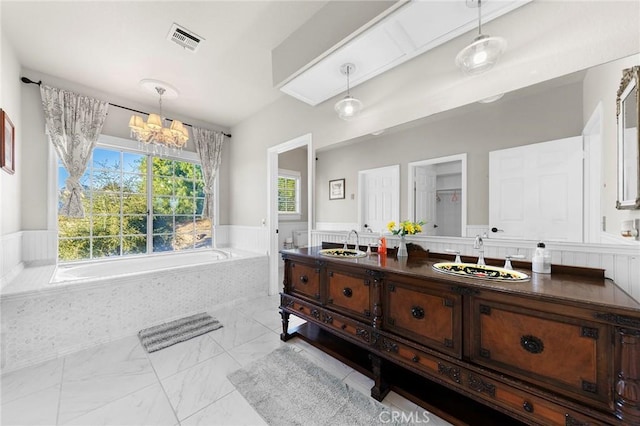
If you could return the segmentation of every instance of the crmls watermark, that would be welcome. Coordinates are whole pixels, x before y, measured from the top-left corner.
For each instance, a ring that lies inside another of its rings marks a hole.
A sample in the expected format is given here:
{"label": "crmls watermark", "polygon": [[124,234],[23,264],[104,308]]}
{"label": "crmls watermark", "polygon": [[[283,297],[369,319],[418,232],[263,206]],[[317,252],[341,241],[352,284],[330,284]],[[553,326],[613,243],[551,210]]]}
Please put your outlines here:
{"label": "crmls watermark", "polygon": [[389,423],[412,424],[424,424],[429,423],[430,420],[428,411],[414,411],[410,412],[398,411],[393,410],[391,411],[384,411],[380,413],[379,418],[380,422],[384,424]]}

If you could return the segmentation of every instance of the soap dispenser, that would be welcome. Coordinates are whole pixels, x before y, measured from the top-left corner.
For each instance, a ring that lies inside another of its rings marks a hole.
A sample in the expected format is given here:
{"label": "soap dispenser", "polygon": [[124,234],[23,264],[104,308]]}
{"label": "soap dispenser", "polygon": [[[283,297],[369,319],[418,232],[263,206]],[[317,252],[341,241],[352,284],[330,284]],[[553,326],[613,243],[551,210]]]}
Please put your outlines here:
{"label": "soap dispenser", "polygon": [[536,247],[535,252],[532,259],[532,272],[536,273],[549,274],[551,273],[551,260],[550,255],[543,242],[539,242]]}

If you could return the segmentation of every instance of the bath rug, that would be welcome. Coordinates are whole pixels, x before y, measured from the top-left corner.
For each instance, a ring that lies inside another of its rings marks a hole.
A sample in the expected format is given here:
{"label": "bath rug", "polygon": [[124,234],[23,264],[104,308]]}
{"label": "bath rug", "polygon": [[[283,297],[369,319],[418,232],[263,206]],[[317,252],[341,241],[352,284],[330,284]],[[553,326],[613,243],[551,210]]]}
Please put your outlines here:
{"label": "bath rug", "polygon": [[190,339],[222,327],[221,323],[206,313],[201,313],[166,323],[141,330],[138,334],[141,343],[144,349],[149,353],[153,352]]}
{"label": "bath rug", "polygon": [[248,402],[269,425],[316,425],[320,426],[333,425],[367,426],[376,425],[395,425],[427,422],[426,416],[430,416],[432,422],[442,421],[437,416],[420,409],[415,413],[405,413],[405,422],[401,423],[400,417],[395,415],[386,407],[372,398],[354,389],[298,353],[290,347],[286,346],[278,349],[242,369],[233,372],[226,376]]}

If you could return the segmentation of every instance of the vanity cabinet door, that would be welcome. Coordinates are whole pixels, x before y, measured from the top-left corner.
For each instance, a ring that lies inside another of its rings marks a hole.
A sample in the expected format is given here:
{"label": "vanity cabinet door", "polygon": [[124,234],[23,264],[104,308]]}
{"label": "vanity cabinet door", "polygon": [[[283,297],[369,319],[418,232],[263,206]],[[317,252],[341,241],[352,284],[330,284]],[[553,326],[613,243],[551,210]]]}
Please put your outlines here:
{"label": "vanity cabinet door", "polygon": [[291,293],[317,301],[320,301],[320,283],[321,269],[318,265],[301,263],[292,260],[289,264],[290,271],[289,276],[291,281],[290,285]]}
{"label": "vanity cabinet door", "polygon": [[542,385],[552,390],[603,408],[608,408],[613,385],[610,380],[612,361],[612,331],[609,326],[588,320],[590,312],[575,308],[537,302],[520,301],[515,305],[495,300],[488,300],[481,297],[472,297],[472,305],[470,358],[473,362],[510,374],[530,382]]}
{"label": "vanity cabinet door", "polygon": [[462,296],[436,284],[423,280],[415,280],[408,277],[397,278],[389,276],[384,283],[384,328],[396,334],[437,350],[451,355],[460,358],[462,354]]}
{"label": "vanity cabinet door", "polygon": [[373,278],[363,273],[361,269],[357,269],[341,268],[330,264],[327,268],[327,307],[335,309],[345,314],[351,315],[370,323],[372,313],[371,303],[372,297],[371,293]]}

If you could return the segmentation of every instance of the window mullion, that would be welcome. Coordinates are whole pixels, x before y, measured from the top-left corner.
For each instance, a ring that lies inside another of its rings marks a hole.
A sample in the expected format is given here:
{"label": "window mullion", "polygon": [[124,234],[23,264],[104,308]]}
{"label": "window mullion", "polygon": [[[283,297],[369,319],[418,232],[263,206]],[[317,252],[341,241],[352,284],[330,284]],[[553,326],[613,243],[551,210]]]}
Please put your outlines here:
{"label": "window mullion", "polygon": [[147,155],[146,159],[147,163],[147,169],[146,167],[147,177],[146,197],[147,201],[147,254],[153,253],[153,184],[153,164],[151,155]]}

